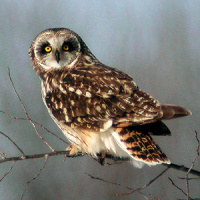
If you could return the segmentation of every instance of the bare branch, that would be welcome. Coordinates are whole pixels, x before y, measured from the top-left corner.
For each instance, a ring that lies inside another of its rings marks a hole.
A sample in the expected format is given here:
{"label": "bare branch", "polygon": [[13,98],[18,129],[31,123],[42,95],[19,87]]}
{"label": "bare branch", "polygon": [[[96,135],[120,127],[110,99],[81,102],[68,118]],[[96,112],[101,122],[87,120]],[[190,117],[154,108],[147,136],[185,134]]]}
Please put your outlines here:
{"label": "bare branch", "polygon": [[[25,157],[25,155],[21,148],[8,136],[2,132],[0,130],[0,134],[1,134],[13,143],[16,148],[22,153],[23,157]],[[4,156],[3,160],[5,158]]]}
{"label": "bare branch", "polygon": [[92,179],[99,180],[100,181],[114,185],[115,185],[128,189],[132,190],[133,189],[127,186],[124,186],[118,183],[113,182],[97,177],[96,177],[88,173],[84,173],[87,175]]}
{"label": "bare branch", "polygon": [[156,180],[164,174],[169,168],[165,168],[167,169],[164,169],[161,173],[151,180],[146,184],[136,189],[134,189],[131,191],[127,193],[122,194],[118,194],[115,196],[122,196],[131,194],[137,191],[143,190],[143,189],[148,187],[149,186]]}
{"label": "bare branch", "polygon": [[189,181],[188,177],[191,171],[195,164],[196,160],[199,156],[200,143],[197,133],[197,131],[195,131],[195,135],[197,142],[197,151],[196,149],[197,153],[197,154],[194,158],[190,168],[188,170],[186,174],[186,183],[187,195],[187,199],[189,200],[189,192],[190,194],[189,187]]}
{"label": "bare branch", "polygon": [[91,174],[85,173],[86,174],[91,178],[97,180],[107,183],[114,185],[116,185],[122,187],[126,189],[131,190],[130,192],[121,194],[116,194],[116,196],[122,196],[129,195],[135,192],[139,192],[139,191],[144,189],[151,185],[151,184],[165,173],[169,168],[164,169],[158,176],[157,176],[151,180],[146,184],[136,189],[126,186],[124,186],[118,183],[113,182],[97,177],[92,176]]}
{"label": "bare branch", "polygon": [[[189,169],[190,168],[188,168],[183,165],[178,165],[176,164],[173,163],[169,164],[161,164],[169,168],[172,168],[177,170],[182,171],[187,173]],[[200,177],[200,171],[195,170],[191,169],[190,172],[190,174],[192,174]]]}
{"label": "bare branch", "polygon": [[[31,119],[31,121],[35,124],[39,126],[45,130],[49,133],[54,136],[60,140],[64,143],[68,145],[69,145],[69,142],[68,142],[63,139],[58,135],[49,130],[47,129],[49,128],[47,128],[41,124]],[[20,120],[29,121],[29,119],[24,118],[15,116],[11,114],[4,111],[1,111],[0,109],[0,113],[2,113],[16,120]]]}
{"label": "bare branch", "polygon": [[8,116],[17,120],[27,120],[29,119],[18,117],[17,117],[11,114],[4,111],[1,111],[0,109],[0,113],[2,113]]}
{"label": "bare branch", "polygon": [[159,200],[161,199],[152,194],[148,194],[140,191],[137,192],[144,196],[145,199],[148,200],[150,199],[146,196],[148,196],[154,198],[155,200]]}
{"label": "bare branch", "polygon": [[45,130],[49,133],[54,136],[60,140],[64,143],[68,145],[71,144],[60,137],[60,136],[47,129],[46,127],[41,124],[37,122],[32,120],[33,122]]}
{"label": "bare branch", "polygon": [[34,128],[36,133],[45,144],[49,147],[52,152],[56,151],[55,150],[45,139],[41,136],[36,127],[32,120],[31,119],[29,120]]}
{"label": "bare branch", "polygon": [[[43,158],[47,156],[51,157],[49,156],[65,155],[67,157],[73,157],[69,155],[69,151],[55,151],[53,152],[47,153],[35,154],[22,156],[18,156],[5,158],[0,160],[0,163],[3,163],[13,161],[18,161],[32,159]],[[77,154],[76,156],[72,156],[75,157],[84,156],[82,155],[84,154]]]}
{"label": "bare branch", "polygon": [[23,103],[15,87],[12,79],[10,74],[10,70],[8,66],[8,73],[10,81],[15,92],[15,93],[17,96],[23,109],[25,113],[26,117],[32,125],[34,128],[36,133],[40,138],[50,149],[50,150],[54,152],[55,151],[53,147],[51,147],[51,146],[39,133],[34,123],[29,116],[29,115],[26,108]]}
{"label": "bare branch", "polygon": [[42,167],[43,168],[40,168],[39,172],[37,173],[39,174],[37,174],[27,182],[27,186],[23,192],[21,196],[21,200],[23,199],[24,195],[31,183],[39,177],[43,170],[46,166],[48,159],[49,158],[47,154],[45,157],[45,161]]}
{"label": "bare branch", "polygon": [[16,162],[14,161],[10,168],[3,176],[0,180],[0,182],[10,173],[14,166]]}
{"label": "bare branch", "polygon": [[173,186],[174,186],[179,190],[186,196],[188,195],[179,187],[174,183],[172,179],[168,177],[168,178],[171,182]]}
{"label": "bare branch", "polygon": [[187,200],[192,199],[189,194],[190,194],[189,187],[189,180],[193,180],[195,178],[188,178],[189,174],[194,174],[194,170],[195,171],[195,175],[199,175],[200,174],[199,172],[192,169],[194,166],[197,158],[199,157],[200,153],[199,154],[200,147],[200,143],[197,133],[197,131],[195,131],[195,135],[197,142],[197,155],[195,156],[191,165],[189,169],[188,167],[187,170],[186,177],[184,178],[179,178],[182,179],[186,180],[186,191],[188,192],[185,192],[173,182],[171,178],[168,179],[171,181],[172,185],[173,185],[183,193],[187,198]]}
{"label": "bare branch", "polygon": [[[196,180],[200,179],[200,178],[188,178],[188,180]],[[182,180],[186,180],[186,178],[184,177],[177,177]]]}
{"label": "bare branch", "polygon": [[11,77],[10,70],[9,66],[8,68],[8,73],[11,84],[15,92],[15,93],[17,96],[21,104],[22,108],[23,108],[27,118],[28,120],[29,116],[25,107],[16,89],[14,85],[13,81]]}

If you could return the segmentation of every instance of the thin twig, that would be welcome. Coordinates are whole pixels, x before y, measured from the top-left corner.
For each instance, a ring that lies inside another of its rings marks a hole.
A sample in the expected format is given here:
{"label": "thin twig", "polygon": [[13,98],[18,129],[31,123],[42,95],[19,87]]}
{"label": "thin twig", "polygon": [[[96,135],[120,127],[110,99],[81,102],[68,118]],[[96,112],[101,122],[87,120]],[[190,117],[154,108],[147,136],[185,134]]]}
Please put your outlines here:
{"label": "thin twig", "polygon": [[17,161],[14,161],[10,168],[3,176],[0,180],[0,182],[10,173],[14,166],[16,162]]}
{"label": "thin twig", "polygon": [[137,192],[144,189],[145,188],[146,188],[151,185],[151,184],[165,173],[169,168],[164,169],[158,176],[157,176],[151,180],[146,184],[136,189],[126,186],[124,186],[119,183],[113,182],[97,177],[92,176],[91,174],[85,173],[86,174],[91,178],[97,180],[107,183],[114,185],[116,185],[122,187],[126,189],[131,190],[130,192],[121,194],[116,194],[116,196],[122,196],[129,195],[135,192]]}
{"label": "thin twig", "polygon": [[56,134],[47,129],[46,127],[41,124],[37,122],[32,120],[33,122],[45,130],[49,133],[51,134],[60,140],[64,143],[68,145],[70,144],[70,143],[66,141]]}
{"label": "thin twig", "polygon": [[184,189],[182,189],[175,184],[172,179],[168,177],[168,178],[171,182],[173,186],[174,186],[179,190],[186,196],[188,195],[182,190]]}
{"label": "thin twig", "polygon": [[99,180],[100,181],[114,185],[116,185],[127,189],[132,190],[132,188],[127,186],[124,186],[118,183],[110,181],[97,177],[94,176],[88,173],[84,173],[87,175],[92,179]]}
{"label": "thin twig", "polygon": [[34,128],[36,133],[40,138],[51,150],[52,151],[54,152],[55,151],[53,147],[51,147],[51,146],[39,133],[34,123],[29,116],[29,115],[26,108],[23,103],[15,87],[12,79],[11,76],[9,66],[8,69],[8,73],[10,81],[15,93],[16,94],[18,99],[19,99],[21,105],[25,113],[26,117],[32,125]]}
{"label": "thin twig", "polygon": [[43,170],[46,166],[48,159],[48,155],[45,156],[45,161],[42,167],[43,168],[40,168],[39,172],[37,173],[39,174],[37,174],[27,182],[27,186],[23,192],[21,196],[21,200],[23,199],[25,193],[28,189],[28,188],[32,182],[38,178],[42,172]]}
{"label": "thin twig", "polygon": [[[25,154],[21,148],[8,136],[2,132],[0,130],[0,134],[1,134],[14,144],[15,147],[21,152],[23,157],[25,157]],[[5,158],[4,156],[3,160]]]}
{"label": "thin twig", "polygon": [[41,136],[37,129],[35,125],[32,121],[31,119],[29,120],[34,128],[36,133],[45,144],[49,147],[52,152],[56,151],[55,150],[43,137],[44,136]]}
{"label": "thin twig", "polygon": [[184,180],[188,179],[189,181],[192,180],[196,180],[200,179],[200,178],[188,178],[182,177],[178,177],[179,179]]}
{"label": "thin twig", "polygon": [[27,120],[29,119],[18,117],[17,117],[11,114],[4,111],[0,110],[0,113],[2,113],[8,116],[9,117],[13,118],[17,120]]}
{"label": "thin twig", "polygon": [[17,97],[19,100],[21,104],[22,108],[23,108],[26,115],[26,116],[28,120],[29,116],[25,107],[16,89],[14,85],[13,81],[11,77],[10,70],[9,66],[8,68],[8,72],[9,78],[15,93],[17,96]]}
{"label": "thin twig", "polygon": [[161,173],[151,180],[146,184],[142,186],[127,193],[120,194],[116,194],[116,196],[123,196],[131,194],[137,191],[143,190],[143,189],[148,187],[149,186],[156,180],[160,177],[167,171],[169,170],[169,168],[165,168],[167,169],[164,169]]}
{"label": "thin twig", "polygon": [[148,200],[150,199],[146,196],[148,196],[154,198],[155,200],[159,200],[161,199],[156,196],[152,194],[148,194],[140,191],[137,192],[144,196],[145,199]]}
{"label": "thin twig", "polygon": [[[68,145],[69,145],[69,142],[68,142],[63,139],[58,135],[54,133],[49,130],[47,129],[49,128],[47,128],[43,125],[31,119],[31,121],[35,124],[39,126],[45,130],[49,133],[51,134],[60,140],[64,143]],[[20,120],[29,121],[29,119],[15,116],[11,114],[4,111],[1,111],[0,109],[0,113],[2,113],[16,120]]]}
{"label": "thin twig", "polygon": [[188,177],[191,171],[195,164],[196,160],[199,156],[200,143],[197,133],[197,131],[195,131],[195,135],[197,142],[197,151],[196,149],[197,153],[197,154],[193,160],[193,161],[190,168],[188,170],[186,174],[186,182],[187,196],[187,200],[189,200],[189,192],[190,194],[189,187],[189,181]]}

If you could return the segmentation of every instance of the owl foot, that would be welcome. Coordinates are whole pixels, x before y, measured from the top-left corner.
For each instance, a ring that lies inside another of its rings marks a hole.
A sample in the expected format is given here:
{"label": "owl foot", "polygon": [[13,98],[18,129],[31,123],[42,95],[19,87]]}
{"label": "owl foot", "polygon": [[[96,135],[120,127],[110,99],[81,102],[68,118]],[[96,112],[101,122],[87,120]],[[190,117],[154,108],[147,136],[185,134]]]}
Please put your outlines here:
{"label": "owl foot", "polygon": [[97,161],[103,166],[104,166],[106,162],[105,163],[106,157],[107,152],[105,151],[101,151],[98,155],[98,160]]}
{"label": "owl foot", "polygon": [[83,153],[81,152],[80,151],[77,147],[72,144],[68,146],[66,150],[66,156],[65,154],[64,159],[65,161],[66,157],[74,157],[83,156]]}

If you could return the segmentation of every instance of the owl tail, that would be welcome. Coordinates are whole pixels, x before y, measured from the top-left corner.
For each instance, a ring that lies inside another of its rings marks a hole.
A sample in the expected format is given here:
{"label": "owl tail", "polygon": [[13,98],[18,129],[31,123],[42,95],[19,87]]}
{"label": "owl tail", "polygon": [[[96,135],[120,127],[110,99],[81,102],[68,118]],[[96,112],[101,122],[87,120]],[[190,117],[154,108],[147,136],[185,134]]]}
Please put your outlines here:
{"label": "owl tail", "polygon": [[[149,125],[135,126],[128,127],[124,128],[117,128],[114,136],[121,148],[127,152],[134,160],[141,161],[144,163],[151,165],[161,164],[163,163],[170,164],[169,160],[165,154],[160,148],[153,140],[150,134],[163,135],[162,132],[163,131],[165,132],[164,135],[170,134],[170,133],[167,127],[161,122],[152,123],[156,126],[150,125],[153,127],[149,127]],[[160,130],[161,134],[158,134],[158,129],[160,125]],[[156,129],[155,131],[153,130]]]}
{"label": "owl tail", "polygon": [[162,104],[161,107],[162,107],[163,115],[162,120],[169,119],[177,118],[191,115],[192,113],[188,110],[180,106],[167,104]]}

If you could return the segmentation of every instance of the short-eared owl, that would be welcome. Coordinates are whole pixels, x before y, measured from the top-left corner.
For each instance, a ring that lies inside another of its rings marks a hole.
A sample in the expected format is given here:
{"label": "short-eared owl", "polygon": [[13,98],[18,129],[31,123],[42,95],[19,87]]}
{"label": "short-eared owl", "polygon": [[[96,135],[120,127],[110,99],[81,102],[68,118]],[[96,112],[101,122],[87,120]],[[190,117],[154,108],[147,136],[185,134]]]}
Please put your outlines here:
{"label": "short-eared owl", "polygon": [[165,154],[153,140],[151,135],[169,135],[170,131],[160,120],[169,119],[190,115],[191,112],[180,106],[173,105],[161,104],[150,95],[140,89],[129,75],[117,69],[105,65],[98,61],[96,57],[91,52],[81,38],[74,32],[65,28],[53,28],[41,32],[34,40],[31,45],[29,52],[33,67],[41,79],[42,85],[42,94],[44,102],[51,116],[67,138],[72,143],[68,148],[69,155],[73,156],[79,153],[92,155],[97,158],[102,165],[107,157],[126,159],[130,158],[135,164],[145,163],[151,165],[166,163],[171,163]]}

